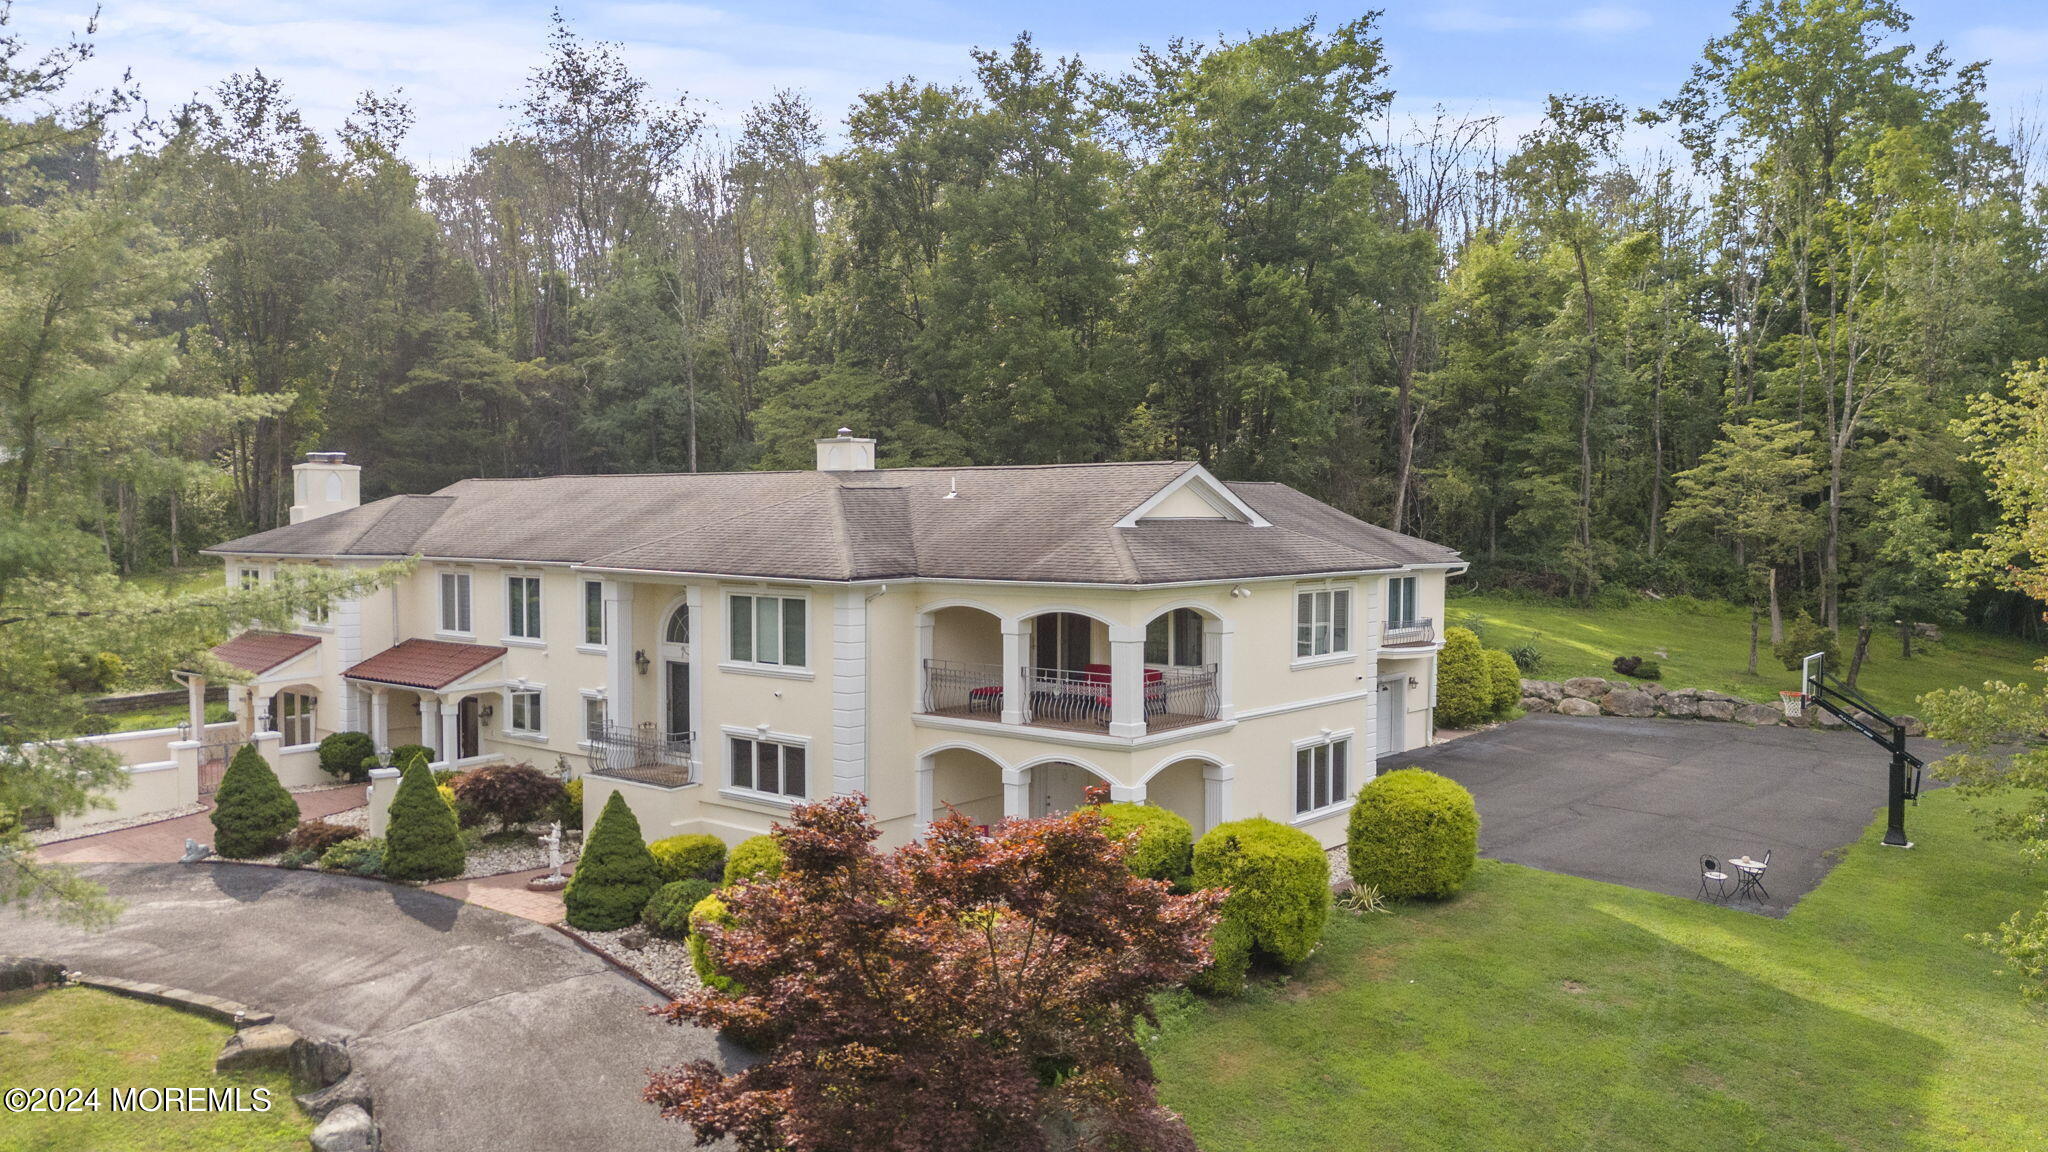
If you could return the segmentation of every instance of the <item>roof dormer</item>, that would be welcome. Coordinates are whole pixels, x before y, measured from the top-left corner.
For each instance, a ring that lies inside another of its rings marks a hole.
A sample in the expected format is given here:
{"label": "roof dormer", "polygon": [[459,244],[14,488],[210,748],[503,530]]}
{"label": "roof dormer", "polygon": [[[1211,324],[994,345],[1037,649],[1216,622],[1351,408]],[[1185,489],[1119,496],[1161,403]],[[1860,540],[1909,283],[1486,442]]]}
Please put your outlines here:
{"label": "roof dormer", "polygon": [[1199,465],[1193,465],[1118,521],[1116,527],[1127,528],[1143,523],[1170,521],[1222,521],[1264,527],[1270,524],[1218,479]]}

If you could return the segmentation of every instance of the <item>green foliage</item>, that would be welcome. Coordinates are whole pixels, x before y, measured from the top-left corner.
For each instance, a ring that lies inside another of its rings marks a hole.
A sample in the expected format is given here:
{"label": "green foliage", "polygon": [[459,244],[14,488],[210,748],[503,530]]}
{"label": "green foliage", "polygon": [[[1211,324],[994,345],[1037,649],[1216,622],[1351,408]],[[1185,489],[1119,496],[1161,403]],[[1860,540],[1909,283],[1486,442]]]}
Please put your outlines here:
{"label": "green foliage", "polygon": [[479,817],[493,819],[501,830],[524,825],[556,811],[564,795],[563,783],[555,777],[528,764],[491,764],[472,769],[455,779],[451,787],[458,804],[458,812],[471,811]]}
{"label": "green foliage", "polygon": [[1137,833],[1124,862],[1131,872],[1140,877],[1166,881],[1178,887],[1185,887],[1189,880],[1192,866],[1193,831],[1189,822],[1177,813],[1154,805],[1118,802],[1094,806],[1090,809],[1105,820],[1105,834],[1116,840]]}
{"label": "green foliage", "polygon": [[1198,888],[1228,888],[1231,892],[1222,909],[1223,919],[1242,924],[1254,954],[1290,969],[1307,959],[1320,941],[1331,903],[1328,860],[1321,846],[1307,832],[1260,817],[1220,824],[1198,840],[1193,851],[1193,884]]}
{"label": "green foliage", "polygon": [[1438,657],[1438,682],[1435,721],[1440,728],[1468,728],[1485,722],[1494,714],[1492,674],[1477,636],[1468,628],[1452,627],[1445,630],[1444,645]]}
{"label": "green foliage", "polygon": [[1210,934],[1211,964],[1189,980],[1189,986],[1197,991],[1218,996],[1235,996],[1243,994],[1254,951],[1252,931],[1244,917],[1230,915],[1227,910]]}
{"label": "green foliage", "polygon": [[565,782],[563,795],[557,807],[556,818],[563,826],[565,831],[580,831],[583,827],[584,778],[579,776]]}
{"label": "green foliage", "polygon": [[590,833],[564,896],[567,923],[588,931],[606,931],[624,928],[636,921],[662,880],[659,868],[642,838],[639,822],[619,792],[613,791]]}
{"label": "green foliage", "polygon": [[296,851],[311,851],[317,856],[336,844],[359,837],[362,830],[345,825],[315,819],[300,822],[291,832],[288,842],[289,848]]}
{"label": "green foliage", "polygon": [[689,918],[692,911],[716,890],[711,882],[700,878],[692,878],[664,883],[648,901],[641,915],[641,923],[656,936],[673,940],[683,940],[690,932]]}
{"label": "green foliage", "polygon": [[1989,948],[2006,963],[2000,974],[2012,976],[2019,982],[2022,998],[2029,1001],[2048,1001],[2048,902],[2030,914],[2024,911],[2014,913],[1996,932],[1973,935],[1970,939]]}
{"label": "green foliage", "polygon": [[374,760],[376,749],[371,737],[365,733],[349,731],[333,733],[321,740],[318,747],[319,764],[323,771],[339,779],[351,782],[361,782],[368,780],[368,770],[364,763]]}
{"label": "green foliage", "polygon": [[1522,675],[1526,677],[1535,677],[1543,670],[1546,660],[1543,650],[1533,640],[1506,648],[1506,650]]}
{"label": "green foliage", "polygon": [[737,987],[731,980],[718,972],[702,929],[705,925],[730,926],[736,922],[724,901],[714,894],[706,896],[693,907],[687,918],[689,926],[688,951],[694,970],[705,987],[732,994]]}
{"label": "green foliage", "polygon": [[423,766],[431,763],[433,759],[432,749],[420,744],[404,744],[392,748],[387,762],[389,766],[403,771],[416,761]]}
{"label": "green foliage", "polygon": [[215,792],[215,806],[210,818],[215,831],[215,850],[226,858],[246,858],[266,855],[278,849],[300,820],[297,804],[253,744],[244,744],[232,758]]}
{"label": "green foliage", "polygon": [[780,876],[783,865],[783,855],[780,845],[770,835],[759,835],[743,840],[730,851],[722,876],[722,885],[727,887],[753,879],[774,879]]}
{"label": "green foliage", "polygon": [[384,874],[396,880],[425,881],[444,879],[461,874],[464,866],[464,849],[457,815],[423,764],[415,761],[403,773],[388,810]]}
{"label": "green foliage", "polygon": [[380,875],[383,869],[386,842],[383,838],[362,837],[344,841],[329,848],[318,857],[318,865],[321,870],[366,877]]}
{"label": "green foliage", "polygon": [[686,834],[666,838],[649,843],[648,850],[655,860],[665,882],[699,879],[716,882],[722,877],[726,863],[726,846],[718,836],[702,834]]}
{"label": "green foliage", "polygon": [[1375,888],[1384,897],[1444,899],[1460,891],[1477,862],[1479,819],[1471,793],[1453,780],[1412,767],[1387,773],[1368,782],[1360,791],[1349,817],[1347,840],[1350,875],[1357,886]]}
{"label": "green foliage", "polygon": [[1481,654],[1488,674],[1489,704],[1492,716],[1501,717],[1514,708],[1521,697],[1520,685],[1521,671],[1510,653],[1498,649],[1484,649]]}
{"label": "green foliage", "polygon": [[1827,666],[1831,671],[1840,668],[1837,637],[1834,633],[1807,615],[1801,614],[1786,622],[1783,641],[1771,647],[1772,653],[1788,671],[1796,671],[1801,668],[1806,657],[1817,652],[1825,653]]}

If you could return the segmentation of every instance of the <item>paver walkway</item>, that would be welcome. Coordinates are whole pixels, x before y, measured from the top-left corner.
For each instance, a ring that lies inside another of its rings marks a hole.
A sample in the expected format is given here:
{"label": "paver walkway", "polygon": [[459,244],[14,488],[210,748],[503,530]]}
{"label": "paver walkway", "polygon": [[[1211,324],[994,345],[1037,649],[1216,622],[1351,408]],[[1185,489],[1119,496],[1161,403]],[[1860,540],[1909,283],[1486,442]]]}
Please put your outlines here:
{"label": "paver walkway", "polygon": [[688,1148],[689,1133],[640,1100],[648,1071],[697,1058],[736,1059],[710,1032],[667,1024],[642,1011],[659,998],[550,928],[433,893],[349,877],[237,864],[159,865],[93,864],[80,869],[127,906],[113,928],[96,933],[0,911],[0,952],[43,956],[100,974],[164,983],[261,1006],[304,1033],[352,1037],[357,1066],[371,1079],[388,1152]]}
{"label": "paver walkway", "polygon": [[[527,880],[549,874],[549,868],[531,870],[473,879],[446,881],[425,886],[425,890],[544,924],[560,923],[564,916],[564,903],[561,891],[534,891],[527,887]],[[573,875],[574,865],[564,865],[564,875]]]}
{"label": "paver walkway", "polygon": [[[112,831],[46,845],[37,850],[39,858],[62,863],[110,862],[123,863],[175,862],[181,859],[187,837],[208,844],[215,838],[208,810],[165,821]],[[320,818],[367,803],[367,786],[358,784],[293,793],[304,819]]]}

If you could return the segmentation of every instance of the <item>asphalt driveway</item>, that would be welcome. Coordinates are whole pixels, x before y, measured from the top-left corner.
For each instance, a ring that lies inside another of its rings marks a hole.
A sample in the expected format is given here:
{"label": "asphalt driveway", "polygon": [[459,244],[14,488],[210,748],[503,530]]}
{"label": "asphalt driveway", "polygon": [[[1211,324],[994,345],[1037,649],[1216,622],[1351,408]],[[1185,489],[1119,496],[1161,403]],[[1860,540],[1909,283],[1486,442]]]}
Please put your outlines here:
{"label": "asphalt driveway", "polygon": [[[1551,871],[1682,896],[1698,894],[1699,856],[1773,855],[1765,881],[1771,897],[1760,910],[1778,916],[1818,884],[1834,863],[1833,851],[1856,839],[1885,802],[1889,758],[1880,747],[1854,733],[1665,719],[1585,718],[1534,714],[1504,726],[1386,760],[1386,768],[1418,766],[1457,780],[1473,792],[1481,815],[1481,850],[1485,856]],[[1939,753],[1931,741],[1916,741],[1914,750],[1930,761]]]}
{"label": "asphalt driveway", "polygon": [[640,1011],[662,999],[548,927],[435,894],[366,880],[256,866],[99,864],[80,869],[128,905],[115,927],[98,934],[0,912],[0,952],[44,957],[99,974],[151,981],[229,998],[273,1011],[283,1023],[314,1036],[350,1037],[357,1066],[370,1078],[388,1152],[485,1152],[688,1147],[688,1133],[639,1099],[648,1069],[727,1054],[711,1033],[667,1024]]}

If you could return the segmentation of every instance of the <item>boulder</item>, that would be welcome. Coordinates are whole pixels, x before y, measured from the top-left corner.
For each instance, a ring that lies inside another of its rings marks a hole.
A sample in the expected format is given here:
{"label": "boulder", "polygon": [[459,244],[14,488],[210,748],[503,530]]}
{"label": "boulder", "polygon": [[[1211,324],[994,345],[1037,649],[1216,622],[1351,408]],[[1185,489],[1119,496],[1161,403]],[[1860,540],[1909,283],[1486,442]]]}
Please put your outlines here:
{"label": "boulder", "polygon": [[650,934],[643,928],[636,925],[620,934],[618,941],[622,947],[636,951],[646,948],[650,940]]}
{"label": "boulder", "polygon": [[1549,713],[1556,711],[1556,701],[1532,696],[1525,696],[1518,701],[1519,707],[1526,713],[1532,714]]}
{"label": "boulder", "polygon": [[55,962],[29,957],[0,956],[0,991],[12,991],[62,983],[63,967]]}
{"label": "boulder", "polygon": [[1554,703],[1565,696],[1563,686],[1555,681],[1522,679],[1520,685],[1522,696]]}
{"label": "boulder", "polygon": [[1725,700],[1713,700],[1702,697],[1697,704],[1697,717],[1703,720],[1729,721],[1734,719],[1735,705]]}
{"label": "boulder", "polygon": [[290,1047],[288,1065],[294,1084],[320,1088],[336,1083],[349,1075],[352,1069],[352,1061],[344,1042],[332,1040],[320,1040],[301,1037]]}
{"label": "boulder", "polygon": [[1591,700],[1580,697],[1572,696],[1560,701],[1556,706],[1557,713],[1573,716],[1596,716],[1600,714],[1600,707]]}
{"label": "boulder", "polygon": [[308,1115],[318,1121],[343,1107],[352,1106],[366,1113],[374,1110],[368,1081],[362,1075],[349,1075],[325,1087],[296,1096],[295,1101]]}
{"label": "boulder", "polygon": [[1601,703],[1602,711],[1610,715],[1639,718],[1653,717],[1656,713],[1655,699],[1646,692],[1630,689],[1614,689],[1603,697]]}
{"label": "boulder", "polygon": [[1692,688],[1683,688],[1667,692],[1666,697],[1676,699],[1683,699],[1696,702],[1700,697],[1699,690]]}
{"label": "boulder", "polygon": [[1807,707],[1802,709],[1798,716],[1787,716],[1783,722],[1788,726],[1799,728],[1807,728],[1812,726],[1817,710],[1811,707]]}
{"label": "boulder", "polygon": [[1640,690],[1654,697],[1661,697],[1668,694],[1666,689],[1660,683],[1652,682],[1640,686]]}
{"label": "boulder", "polygon": [[292,1048],[300,1039],[299,1033],[284,1025],[272,1023],[242,1029],[230,1037],[216,1057],[214,1068],[217,1073],[229,1070],[255,1068],[286,1070],[290,1068]]}
{"label": "boulder", "polygon": [[354,1104],[346,1104],[332,1111],[316,1126],[310,1137],[311,1146],[318,1152],[376,1152],[379,1144],[377,1126],[368,1112]]}
{"label": "boulder", "polygon": [[1700,702],[1695,694],[1669,693],[1658,701],[1665,715],[1676,718],[1696,718],[1699,714]]}
{"label": "boulder", "polygon": [[1902,714],[1895,717],[1896,721],[1904,728],[1905,734],[1910,737],[1924,737],[1927,732],[1924,722],[1918,718],[1910,715]]}
{"label": "boulder", "polygon": [[1781,709],[1762,704],[1750,703],[1736,707],[1734,715],[1738,722],[1755,726],[1772,726],[1782,723],[1784,717]]}
{"label": "boulder", "polygon": [[1846,722],[1832,713],[1821,710],[1815,710],[1813,716],[1813,726],[1820,729],[1833,730],[1838,730],[1846,728]]}
{"label": "boulder", "polygon": [[1605,695],[1612,688],[1605,679],[1597,677],[1578,677],[1565,680],[1561,686],[1564,696],[1585,700],[1594,700]]}

